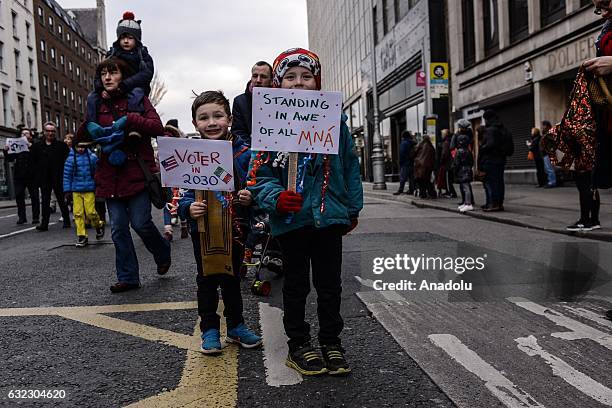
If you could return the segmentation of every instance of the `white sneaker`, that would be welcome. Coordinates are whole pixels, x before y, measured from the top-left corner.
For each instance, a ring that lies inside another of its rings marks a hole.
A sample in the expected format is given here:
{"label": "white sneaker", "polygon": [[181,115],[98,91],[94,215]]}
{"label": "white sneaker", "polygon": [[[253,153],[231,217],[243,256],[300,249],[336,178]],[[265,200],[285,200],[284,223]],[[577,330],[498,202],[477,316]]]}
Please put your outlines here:
{"label": "white sneaker", "polygon": [[472,205],[468,204],[463,206],[459,210],[460,212],[473,211],[474,209]]}
{"label": "white sneaker", "polygon": [[465,204],[461,204],[463,205],[460,205],[457,207],[460,212],[462,212],[462,210],[465,206]]}

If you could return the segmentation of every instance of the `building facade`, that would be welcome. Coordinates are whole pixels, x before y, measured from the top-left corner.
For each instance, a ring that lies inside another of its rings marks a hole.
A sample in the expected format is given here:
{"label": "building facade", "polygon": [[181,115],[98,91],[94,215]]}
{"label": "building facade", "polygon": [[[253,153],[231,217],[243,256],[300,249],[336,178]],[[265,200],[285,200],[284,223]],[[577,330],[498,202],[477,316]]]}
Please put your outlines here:
{"label": "building facade", "polygon": [[40,94],[42,122],[52,121],[58,125],[58,138],[63,138],[64,134],[74,132],[85,118],[87,94],[92,90],[96,65],[99,61],[99,53],[96,46],[89,43],[74,14],[64,10],[55,0],[33,0],[37,46],[37,55],[39,70]]}
{"label": "building facade", "polygon": [[[344,95],[344,108],[349,118],[349,125],[359,151],[363,178],[372,181],[372,166],[370,157],[372,149],[374,101],[372,84],[376,79],[380,127],[385,158],[385,175],[388,180],[397,179],[399,171],[399,144],[402,131],[409,130],[418,136],[428,132],[435,138],[448,123],[448,96],[434,94],[428,85],[420,86],[417,76],[427,71],[431,62],[447,62],[445,20],[445,2],[440,0],[347,0],[329,2],[321,0],[307,0],[309,47],[321,57],[324,89],[342,91]],[[424,124],[426,115],[435,119],[435,126],[427,128]],[[375,59],[371,57],[372,43],[375,48]]]}
{"label": "building facade", "polygon": [[[4,146],[2,139],[9,137],[16,137],[19,133],[18,127],[25,126],[40,129],[41,117],[36,50],[36,45],[32,0],[11,0],[0,2],[0,107],[0,146]],[[3,150],[0,150],[0,199],[5,199],[12,196],[12,189],[10,169],[5,160]]]}
{"label": "building facade", "polygon": [[452,78],[452,118],[456,120],[463,117],[471,120],[474,126],[480,125],[483,111],[490,108],[496,110],[507,128],[513,133],[516,154],[509,158],[507,168],[509,173],[515,173],[520,181],[520,177],[533,178],[533,164],[527,160],[527,147],[525,142],[530,136],[530,129],[535,126],[539,127],[543,119],[555,123],[560,121],[565,110],[577,70],[583,61],[595,56],[594,44],[603,23],[599,16],[594,15],[592,2],[588,0],[458,0],[448,2],[449,11],[448,30]]}

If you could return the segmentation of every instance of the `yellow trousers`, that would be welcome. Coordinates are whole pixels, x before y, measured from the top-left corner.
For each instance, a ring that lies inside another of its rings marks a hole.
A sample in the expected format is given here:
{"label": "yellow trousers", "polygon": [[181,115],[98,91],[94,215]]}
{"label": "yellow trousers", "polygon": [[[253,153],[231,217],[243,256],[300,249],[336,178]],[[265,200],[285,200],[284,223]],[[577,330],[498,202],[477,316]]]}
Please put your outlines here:
{"label": "yellow trousers", "polygon": [[100,219],[95,209],[95,196],[94,192],[72,192],[73,200],[73,210],[74,220],[77,231],[77,236],[87,236],[87,232],[85,226],[85,214],[92,225],[95,229],[100,225]]}

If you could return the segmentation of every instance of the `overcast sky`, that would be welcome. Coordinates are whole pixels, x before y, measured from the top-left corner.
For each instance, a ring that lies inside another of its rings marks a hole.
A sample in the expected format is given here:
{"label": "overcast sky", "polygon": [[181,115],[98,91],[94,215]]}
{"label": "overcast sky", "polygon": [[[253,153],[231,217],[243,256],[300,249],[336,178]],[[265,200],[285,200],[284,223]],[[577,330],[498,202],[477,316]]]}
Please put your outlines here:
{"label": "overcast sky", "polygon": [[[109,47],[116,38],[116,26],[124,11],[133,11],[137,19],[142,19],[142,40],[154,59],[156,70],[168,87],[168,92],[157,109],[164,123],[170,118],[178,118],[181,129],[187,132],[194,131],[191,121],[192,90],[199,92],[206,90],[222,90],[230,100],[243,92],[253,63],[259,60],[265,60],[272,64],[274,58],[282,51],[291,47],[308,47],[306,0],[228,0],[224,1],[186,0],[174,2],[163,0],[106,0],[107,38]],[[56,0],[63,8],[87,8],[96,6],[96,0]]]}

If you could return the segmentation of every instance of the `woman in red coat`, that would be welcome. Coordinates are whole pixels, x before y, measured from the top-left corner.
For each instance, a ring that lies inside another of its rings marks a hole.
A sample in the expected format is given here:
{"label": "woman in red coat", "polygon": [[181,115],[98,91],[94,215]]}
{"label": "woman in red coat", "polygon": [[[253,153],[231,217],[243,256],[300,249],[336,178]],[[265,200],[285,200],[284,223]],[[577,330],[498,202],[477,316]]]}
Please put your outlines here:
{"label": "woman in red coat", "polygon": [[139,156],[152,174],[157,170],[150,138],[163,134],[163,126],[157,113],[147,97],[138,101],[123,93],[120,86],[123,78],[130,77],[130,68],[126,63],[114,56],[101,62],[96,69],[96,76],[101,79],[105,91],[110,95],[110,99],[103,99],[99,106],[88,106],[88,120],[82,124],[77,134],[77,141],[93,141],[101,144],[102,152],[95,175],[96,187],[96,196],[106,199],[111,224],[112,236],[116,252],[116,269],[118,282],[109,289],[114,293],[140,288],[139,269],[138,262],[130,231],[130,225],[143,241],[147,249],[153,256],[157,265],[157,273],[163,276],[168,270],[171,263],[170,243],[162,237],[152,220],[151,213],[151,204],[145,185],[145,177],[138,160]]}

